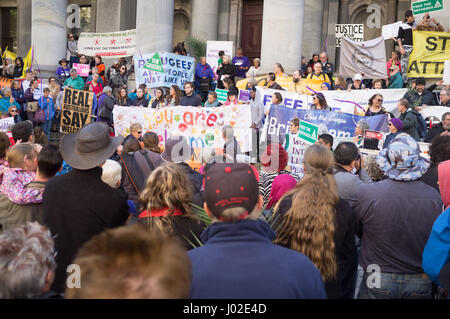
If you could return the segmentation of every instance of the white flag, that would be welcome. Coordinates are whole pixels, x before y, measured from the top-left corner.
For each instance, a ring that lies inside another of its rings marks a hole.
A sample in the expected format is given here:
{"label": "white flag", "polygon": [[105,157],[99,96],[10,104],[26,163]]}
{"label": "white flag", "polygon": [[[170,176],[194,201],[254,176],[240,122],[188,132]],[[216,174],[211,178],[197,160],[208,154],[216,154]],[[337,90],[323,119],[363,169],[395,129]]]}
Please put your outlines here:
{"label": "white flag", "polygon": [[364,79],[383,79],[387,77],[387,71],[385,47],[385,43],[383,37],[381,37],[371,40],[363,42],[355,42],[343,36],[340,51],[340,63],[339,74],[345,77],[353,77],[355,74],[360,73]]}

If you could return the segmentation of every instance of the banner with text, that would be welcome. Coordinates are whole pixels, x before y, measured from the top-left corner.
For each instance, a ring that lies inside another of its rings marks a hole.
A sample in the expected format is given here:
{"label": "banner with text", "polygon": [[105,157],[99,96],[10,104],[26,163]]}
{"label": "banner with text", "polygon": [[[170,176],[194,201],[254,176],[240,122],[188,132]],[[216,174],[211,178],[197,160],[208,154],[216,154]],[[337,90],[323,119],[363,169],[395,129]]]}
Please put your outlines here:
{"label": "banner with text", "polygon": [[94,94],[93,92],[87,91],[78,90],[66,87],[64,89],[63,98],[61,118],[61,122],[60,131],[63,133],[75,133],[79,131],[83,126],[91,122],[91,117]]}
{"label": "banner with text", "polygon": [[151,88],[162,87],[160,86],[169,87],[176,84],[182,91],[185,82],[189,81],[193,81],[195,68],[195,58],[164,52],[152,53],[134,56],[135,71],[136,77],[136,88],[138,88],[140,84],[145,84]]}
{"label": "banner with text", "polygon": [[219,54],[218,56],[219,51],[224,51],[225,55],[228,56],[233,57],[233,41],[207,41],[206,57],[207,61],[207,62],[213,70],[217,70],[218,66]]}
{"label": "banner with text", "polygon": [[89,75],[90,70],[90,66],[91,65],[87,64],[74,63],[73,66],[77,71],[77,74],[81,76],[82,77],[88,77]]}
{"label": "banner with text", "polygon": [[413,50],[409,58],[408,72],[406,76],[411,77],[442,78],[444,71],[444,64],[446,60],[450,60],[450,34],[446,32],[420,31],[413,31],[413,41],[414,45]]}
{"label": "banner with text", "polygon": [[224,142],[221,130],[223,126],[228,124],[234,128],[235,136],[240,146],[242,152],[246,152],[250,151],[252,146],[251,113],[249,104],[230,107],[206,108],[187,107],[183,106],[168,107],[160,109],[115,106],[113,111],[115,134],[127,136],[130,132],[130,125],[137,122],[143,126],[144,131],[150,130],[158,134],[161,145],[164,145],[166,140],[171,136],[180,135],[186,136],[191,146],[196,149],[202,149],[206,147],[217,148],[223,148]]}
{"label": "banner with text", "polygon": [[79,54],[84,54],[88,56],[94,56],[98,55],[104,57],[112,57],[114,58],[131,56],[135,54],[136,29],[132,29],[124,31],[103,33],[94,33],[82,32],[79,37],[77,46]]}
{"label": "banner with text", "polygon": [[346,37],[356,42],[363,42],[364,40],[364,24],[336,24],[335,27],[335,31],[336,47],[341,47],[341,45],[342,37]]}

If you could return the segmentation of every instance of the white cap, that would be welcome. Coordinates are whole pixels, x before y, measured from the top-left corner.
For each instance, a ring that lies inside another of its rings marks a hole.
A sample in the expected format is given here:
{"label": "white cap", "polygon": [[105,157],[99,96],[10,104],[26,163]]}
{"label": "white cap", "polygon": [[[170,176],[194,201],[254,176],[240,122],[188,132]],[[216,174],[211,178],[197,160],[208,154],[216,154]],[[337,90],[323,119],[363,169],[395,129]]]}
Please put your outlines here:
{"label": "white cap", "polygon": [[355,74],[354,78],[353,79],[354,81],[359,80],[361,81],[362,79],[362,75],[360,74]]}

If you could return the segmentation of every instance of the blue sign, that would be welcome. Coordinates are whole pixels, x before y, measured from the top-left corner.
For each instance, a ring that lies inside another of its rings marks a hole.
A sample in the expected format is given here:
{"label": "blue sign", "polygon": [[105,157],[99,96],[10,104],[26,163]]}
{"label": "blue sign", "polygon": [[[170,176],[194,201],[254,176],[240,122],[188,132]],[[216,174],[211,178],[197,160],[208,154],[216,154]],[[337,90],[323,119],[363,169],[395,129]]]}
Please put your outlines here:
{"label": "blue sign", "polygon": [[155,53],[151,53],[142,55],[135,55],[134,57],[136,80],[136,89],[141,84],[146,84],[148,87],[153,88],[164,86],[165,87],[169,87],[176,84],[182,91],[184,82],[193,81],[195,68],[195,59],[191,57],[173,54],[164,52],[166,53],[159,53],[160,61],[163,67],[163,71],[162,73],[149,70],[150,69],[144,67],[150,59],[156,55]]}
{"label": "blue sign", "polygon": [[301,121],[305,121],[319,126],[319,132],[324,125],[328,130],[328,133],[334,137],[339,138],[349,138],[353,136],[358,121],[362,119],[369,124],[369,129],[371,130],[383,132],[388,132],[388,119],[387,115],[379,115],[367,117],[354,115],[347,113],[341,113],[332,111],[291,109],[292,108],[280,107],[272,107],[268,116],[266,119],[267,132],[268,136],[283,136],[289,132],[290,121],[295,118],[297,118]]}

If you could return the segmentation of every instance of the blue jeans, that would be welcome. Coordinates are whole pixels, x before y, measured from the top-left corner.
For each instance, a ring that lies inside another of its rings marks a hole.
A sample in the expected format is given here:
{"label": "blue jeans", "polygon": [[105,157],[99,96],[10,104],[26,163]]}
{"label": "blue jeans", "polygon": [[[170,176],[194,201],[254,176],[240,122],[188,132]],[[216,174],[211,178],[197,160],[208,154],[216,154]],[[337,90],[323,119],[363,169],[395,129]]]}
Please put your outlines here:
{"label": "blue jeans", "polygon": [[[367,284],[367,279],[372,273],[364,272],[358,296],[358,299],[432,299],[432,281],[424,274],[406,274],[384,273],[380,273],[380,284],[379,288],[369,288]],[[370,278],[368,282],[372,282]]]}
{"label": "blue jeans", "polygon": [[48,138],[50,138],[50,131],[53,121],[53,119],[49,120],[45,120],[44,124],[43,125],[43,129]]}

